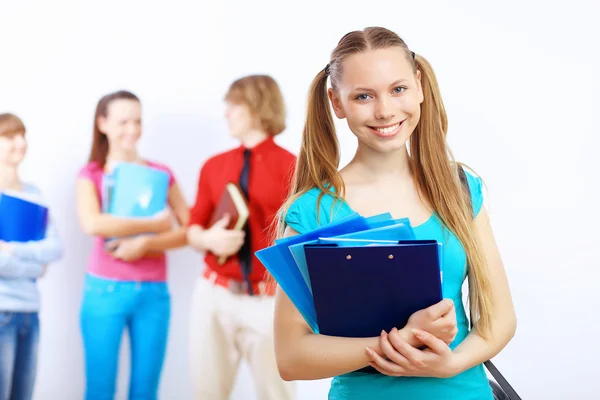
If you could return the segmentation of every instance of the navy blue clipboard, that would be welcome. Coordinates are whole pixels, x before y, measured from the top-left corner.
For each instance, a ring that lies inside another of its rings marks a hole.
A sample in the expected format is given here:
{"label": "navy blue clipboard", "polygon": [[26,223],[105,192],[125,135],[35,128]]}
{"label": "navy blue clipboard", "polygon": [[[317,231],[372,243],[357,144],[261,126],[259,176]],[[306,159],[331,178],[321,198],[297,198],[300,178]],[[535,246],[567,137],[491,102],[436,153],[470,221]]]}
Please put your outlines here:
{"label": "navy blue clipboard", "polygon": [[413,313],[437,303],[442,300],[442,292],[437,240],[412,240],[390,245],[339,247],[332,245],[305,245],[305,252],[320,333],[325,335],[345,337],[374,337],[380,335],[381,330],[390,331],[393,327],[402,328]]}

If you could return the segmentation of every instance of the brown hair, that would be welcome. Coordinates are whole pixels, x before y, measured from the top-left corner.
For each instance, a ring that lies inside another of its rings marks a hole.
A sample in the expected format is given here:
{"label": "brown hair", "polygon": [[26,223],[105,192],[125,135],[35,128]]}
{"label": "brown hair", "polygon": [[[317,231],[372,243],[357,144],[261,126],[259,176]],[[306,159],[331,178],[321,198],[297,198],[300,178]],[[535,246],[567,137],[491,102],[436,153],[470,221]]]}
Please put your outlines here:
{"label": "brown hair", "polygon": [[[486,262],[475,238],[471,204],[467,192],[460,182],[457,166],[446,142],[448,120],[435,75],[429,62],[420,55],[413,55],[404,41],[392,31],[378,27],[371,27],[363,30],[350,32],[343,37],[333,51],[328,67],[317,74],[310,87],[307,115],[294,177],[289,196],[279,215],[283,217],[291,204],[300,196],[315,187],[321,189],[321,197],[326,191],[343,202],[345,187],[339,171],[340,152],[327,94],[327,78],[330,77],[333,90],[337,88],[343,73],[343,60],[352,54],[372,50],[397,47],[405,51],[406,59],[412,64],[415,75],[420,70],[424,99],[421,105],[421,117],[410,139],[410,163],[411,171],[420,195],[426,199],[437,213],[444,227],[453,232],[462,244],[467,256],[469,272],[469,298],[473,317],[479,316],[478,329],[483,337],[488,337],[491,331],[492,315],[492,304],[490,296],[490,280]],[[282,235],[286,225],[283,218],[278,218],[278,236]]]}
{"label": "brown hair", "polygon": [[100,130],[98,121],[100,117],[107,117],[108,108],[111,103],[116,100],[131,100],[140,103],[139,97],[130,92],[122,90],[102,96],[97,105],[94,118],[93,131],[93,136],[91,149],[88,162],[97,162],[102,167],[104,167],[109,149],[109,144],[106,135],[102,132]]}
{"label": "brown hair", "polygon": [[21,119],[15,115],[10,113],[0,114],[0,136],[12,136],[18,134],[26,134],[26,129]]}
{"label": "brown hair", "polygon": [[239,79],[233,82],[225,96],[225,100],[234,104],[243,104],[248,106],[252,115],[258,118],[260,122],[262,130],[272,136],[280,134],[285,128],[286,111],[283,96],[277,83],[272,77],[265,75],[251,75]]}

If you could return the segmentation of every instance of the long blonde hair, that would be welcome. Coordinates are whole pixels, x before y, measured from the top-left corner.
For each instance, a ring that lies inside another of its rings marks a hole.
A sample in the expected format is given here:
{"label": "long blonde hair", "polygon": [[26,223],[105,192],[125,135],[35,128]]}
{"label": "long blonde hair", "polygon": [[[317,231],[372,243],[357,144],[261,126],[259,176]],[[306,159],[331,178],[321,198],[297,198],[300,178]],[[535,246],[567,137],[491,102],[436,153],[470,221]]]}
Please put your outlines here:
{"label": "long blonde hair", "polygon": [[480,317],[477,324],[478,330],[483,337],[489,337],[491,330],[492,303],[490,297],[490,280],[484,257],[475,238],[472,211],[468,190],[461,184],[456,163],[446,142],[446,136],[448,124],[446,112],[432,67],[426,59],[411,52],[405,42],[392,31],[379,27],[371,27],[363,30],[350,32],[343,37],[333,51],[328,66],[317,74],[310,87],[307,115],[293,181],[288,198],[279,212],[277,220],[277,235],[281,236],[285,228],[284,217],[290,205],[300,196],[313,188],[321,188],[321,196],[328,192],[338,200],[343,200],[345,188],[343,180],[339,172],[340,152],[327,94],[327,77],[331,78],[331,86],[335,91],[341,78],[344,59],[353,54],[370,50],[400,47],[405,51],[407,59],[411,62],[415,74],[420,71],[424,99],[421,105],[421,117],[410,139],[410,166],[419,194],[429,202],[438,215],[444,227],[453,232],[464,247],[467,257],[469,272],[469,299],[473,317]]}

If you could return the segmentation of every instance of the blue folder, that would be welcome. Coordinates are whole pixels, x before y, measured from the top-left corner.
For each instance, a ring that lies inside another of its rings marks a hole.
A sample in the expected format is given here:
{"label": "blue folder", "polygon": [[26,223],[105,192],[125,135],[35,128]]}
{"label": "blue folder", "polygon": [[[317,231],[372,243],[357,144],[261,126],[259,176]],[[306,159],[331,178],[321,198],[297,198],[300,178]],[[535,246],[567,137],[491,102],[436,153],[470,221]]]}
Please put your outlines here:
{"label": "blue folder", "polygon": [[[383,227],[379,220],[372,221],[369,226],[377,226],[376,228],[343,234],[343,235],[325,237],[319,239],[288,246],[308,288],[312,292],[312,288],[307,267],[304,249],[304,245],[322,243],[329,241],[336,240],[339,246],[366,245],[377,240],[381,241],[386,240],[396,243],[400,240],[411,240],[415,238],[414,232],[408,219],[404,218],[405,219],[391,220],[384,221]],[[356,240],[368,240],[368,242],[357,243]],[[385,223],[391,223],[391,225],[385,225]]]}
{"label": "blue folder", "polygon": [[379,336],[381,330],[390,331],[393,327],[402,328],[414,312],[428,307],[442,300],[442,292],[438,250],[438,242],[434,240],[414,240],[410,241],[399,241],[397,245],[341,247],[334,244],[305,245],[306,259],[313,291],[313,296],[319,330],[320,334],[345,337],[372,337]]}
{"label": "blue folder", "polygon": [[24,242],[41,240],[45,238],[48,218],[48,208],[45,206],[18,194],[11,194],[4,192],[0,194],[0,240],[7,242]]}
{"label": "blue folder", "polygon": [[281,288],[287,295],[311,328],[315,333],[319,332],[313,300],[311,293],[303,278],[301,273],[296,264],[289,249],[291,245],[317,239],[322,236],[334,236],[352,232],[370,229],[372,224],[380,224],[382,220],[391,220],[389,214],[367,218],[361,216],[357,213],[353,213],[345,217],[325,225],[313,231],[277,240],[274,245],[261,250],[255,253],[256,256],[278,283]]}
{"label": "blue folder", "polygon": [[167,204],[167,200],[169,187],[169,175],[164,171],[147,166],[133,163],[121,163],[115,167],[112,174],[106,178],[112,185],[108,188],[110,195],[108,199],[108,210],[110,214],[115,216],[132,218],[143,217],[151,217],[164,210]]}

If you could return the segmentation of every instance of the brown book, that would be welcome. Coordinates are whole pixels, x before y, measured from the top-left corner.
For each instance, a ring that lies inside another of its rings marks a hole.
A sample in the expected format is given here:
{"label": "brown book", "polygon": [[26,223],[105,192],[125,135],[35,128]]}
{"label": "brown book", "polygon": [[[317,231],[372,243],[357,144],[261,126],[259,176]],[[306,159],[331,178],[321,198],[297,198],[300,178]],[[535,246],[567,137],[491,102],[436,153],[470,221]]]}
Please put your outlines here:
{"label": "brown book", "polygon": [[[230,218],[230,222],[226,229],[242,230],[247,222],[249,215],[249,210],[247,201],[240,187],[236,184],[230,181],[226,186],[208,225],[211,226],[224,216],[226,214],[228,214]],[[218,257],[218,263],[222,264],[226,261],[226,257]]]}

